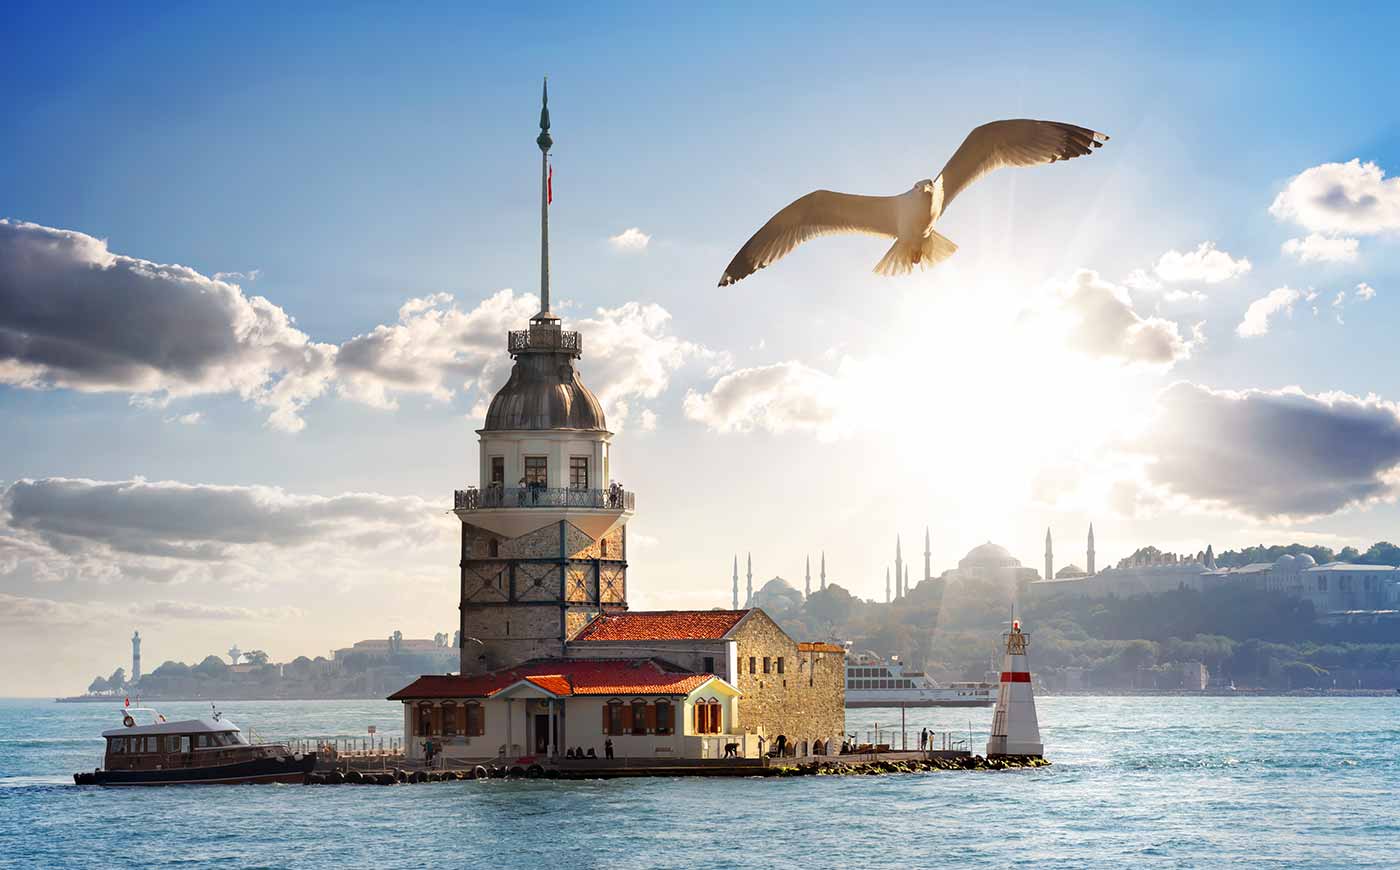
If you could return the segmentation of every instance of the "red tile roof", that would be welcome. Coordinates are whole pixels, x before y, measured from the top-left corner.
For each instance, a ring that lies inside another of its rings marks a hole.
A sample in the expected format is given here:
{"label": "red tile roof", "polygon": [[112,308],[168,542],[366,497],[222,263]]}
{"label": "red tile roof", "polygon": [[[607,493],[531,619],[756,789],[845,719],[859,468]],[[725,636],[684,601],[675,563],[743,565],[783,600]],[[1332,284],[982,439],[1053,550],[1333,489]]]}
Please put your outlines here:
{"label": "red tile roof", "polygon": [[835,644],[824,642],[800,642],[798,645],[800,651],[827,652],[845,653],[845,648]]}
{"label": "red tile roof", "polygon": [[670,611],[633,612],[617,615],[601,615],[588,624],[574,640],[578,641],[645,641],[668,640],[717,640],[725,637],[750,611],[746,610],[674,610]]}
{"label": "red tile roof", "polygon": [[390,696],[389,700],[441,699],[452,698],[489,698],[504,689],[524,680],[557,696],[584,695],[686,695],[714,676],[682,671],[653,659],[627,660],[607,660],[557,659],[528,662],[516,667],[477,676],[443,675],[426,675]]}

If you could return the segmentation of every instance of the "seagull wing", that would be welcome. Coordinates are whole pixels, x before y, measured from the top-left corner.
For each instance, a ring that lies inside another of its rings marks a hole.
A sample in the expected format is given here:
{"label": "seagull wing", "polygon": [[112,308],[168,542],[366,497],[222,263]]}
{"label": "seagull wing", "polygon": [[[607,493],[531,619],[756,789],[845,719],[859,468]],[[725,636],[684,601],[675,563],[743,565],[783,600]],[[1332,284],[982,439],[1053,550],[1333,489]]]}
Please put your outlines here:
{"label": "seagull wing", "polygon": [[726,269],[718,286],[729,285],[776,261],[789,253],[800,244],[815,237],[838,233],[862,233],[891,237],[898,237],[897,220],[899,196],[868,196],[817,190],[798,199],[777,213],[745,243]]}
{"label": "seagull wing", "polygon": [[1003,167],[1040,165],[1090,154],[1110,138],[1105,134],[1067,123],[1037,120],[1018,119],[997,121],[977,127],[968,136],[940,173],[943,193],[942,210],[946,208],[959,193],[986,174]]}

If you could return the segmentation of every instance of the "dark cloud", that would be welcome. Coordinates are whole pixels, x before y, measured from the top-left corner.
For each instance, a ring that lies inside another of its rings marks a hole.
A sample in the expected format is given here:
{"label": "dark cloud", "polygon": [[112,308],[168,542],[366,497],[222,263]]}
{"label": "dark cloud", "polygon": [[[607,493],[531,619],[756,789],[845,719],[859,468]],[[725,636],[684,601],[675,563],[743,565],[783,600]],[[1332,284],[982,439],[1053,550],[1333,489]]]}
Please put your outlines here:
{"label": "dark cloud", "polygon": [[162,397],[234,392],[272,409],[271,424],[293,431],[301,427],[300,407],[325,390],[335,352],[334,345],[315,344],[294,327],[286,312],[262,297],[246,297],[238,285],[207,277],[185,266],[160,264],[111,253],[104,241],[81,233],[0,219],[0,382],[32,387],[62,387],[91,392],[118,391]]}
{"label": "dark cloud", "polygon": [[1275,391],[1218,391],[1182,381],[1166,389],[1159,398],[1160,412],[1149,434],[1136,446],[1153,458],[1148,469],[1150,480],[1177,493],[1201,501],[1215,503],[1257,517],[1302,518],[1333,513],[1343,508],[1380,499],[1393,491],[1389,477],[1400,463],[1400,415],[1395,404],[1372,397],[1361,398],[1342,393],[1310,395],[1295,388]]}

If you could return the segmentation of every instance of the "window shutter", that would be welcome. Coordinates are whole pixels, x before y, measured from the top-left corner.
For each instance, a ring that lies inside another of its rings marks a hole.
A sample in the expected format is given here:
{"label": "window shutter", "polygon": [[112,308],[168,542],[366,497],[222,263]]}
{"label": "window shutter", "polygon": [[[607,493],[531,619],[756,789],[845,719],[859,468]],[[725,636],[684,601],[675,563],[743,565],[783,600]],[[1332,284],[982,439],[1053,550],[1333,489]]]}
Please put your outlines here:
{"label": "window shutter", "polygon": [[646,722],[648,733],[655,733],[657,724],[657,710],[655,704],[648,704],[646,707]]}
{"label": "window shutter", "polygon": [[693,708],[694,712],[694,730],[696,734],[701,734],[705,733],[706,719],[706,705],[701,701],[696,701]]}
{"label": "window shutter", "polygon": [[623,705],[622,712],[622,733],[626,734],[631,731],[633,724],[633,720],[632,709],[630,705]]}
{"label": "window shutter", "polygon": [[602,707],[602,734],[610,734],[610,717],[611,709],[613,705],[605,703]]}
{"label": "window shutter", "polygon": [[667,712],[668,726],[670,733],[674,734],[676,729],[675,726],[676,706],[675,702],[667,705]]}
{"label": "window shutter", "polygon": [[456,709],[456,731],[460,734],[467,734],[466,716],[467,710],[466,705],[459,705]]}
{"label": "window shutter", "polygon": [[431,717],[432,733],[437,734],[442,734],[442,711],[440,707],[433,707]]}

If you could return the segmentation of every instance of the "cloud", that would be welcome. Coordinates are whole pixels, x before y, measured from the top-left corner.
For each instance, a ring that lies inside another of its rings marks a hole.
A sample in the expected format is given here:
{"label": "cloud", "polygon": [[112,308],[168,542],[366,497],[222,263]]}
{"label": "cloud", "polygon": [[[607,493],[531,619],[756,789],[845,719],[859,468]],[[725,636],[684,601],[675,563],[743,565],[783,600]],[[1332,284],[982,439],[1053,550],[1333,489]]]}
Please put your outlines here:
{"label": "cloud", "polygon": [[1151,457],[1147,467],[1150,480],[1190,499],[1257,517],[1299,519],[1329,514],[1351,506],[1365,505],[1390,496],[1400,462],[1400,406],[1373,396],[1359,397],[1340,392],[1309,395],[1296,387],[1274,390],[1219,391],[1182,381],[1169,387],[1159,396],[1157,418],[1134,448]]}
{"label": "cloud", "polygon": [[197,425],[202,422],[203,417],[202,412],[192,412],[181,415],[165,418],[165,422],[170,423],[176,423],[184,425]]}
{"label": "cloud", "polygon": [[0,626],[17,630],[68,629],[111,624],[114,619],[165,622],[208,622],[255,621],[260,623],[286,621],[302,618],[305,612],[295,607],[250,607],[213,605],[164,599],[141,603],[70,601],[0,593]]}
{"label": "cloud", "polygon": [[1315,233],[1334,235],[1369,235],[1400,230],[1400,178],[1386,179],[1384,170],[1375,163],[1353,159],[1345,163],[1326,163],[1308,169],[1291,179],[1270,206],[1270,213],[1280,220],[1292,221]]}
{"label": "cloud", "polygon": [[796,430],[830,434],[842,407],[837,395],[842,392],[838,378],[796,361],[786,361],[770,365],[737,370],[721,377],[708,392],[689,391],[684,401],[684,412],[687,417],[719,432],[744,432],[761,429],[777,433]]}
{"label": "cloud", "polygon": [[1227,252],[1216,249],[1214,242],[1204,241],[1193,251],[1183,253],[1173,249],[1161,255],[1154,269],[1157,277],[1166,282],[1175,283],[1198,281],[1209,283],[1218,283],[1249,272],[1253,266],[1247,258],[1233,258]]}
{"label": "cloud", "polygon": [[1174,289],[1163,294],[1163,300],[1167,302],[1177,302],[1190,301],[1198,304],[1208,301],[1208,295],[1198,291],[1189,291]]}
{"label": "cloud", "polygon": [[1356,285],[1355,292],[1358,299],[1362,301],[1369,301],[1375,297],[1377,291],[1367,283],[1363,282]]}
{"label": "cloud", "polygon": [[302,429],[301,408],[325,390],[337,349],[332,345],[315,343],[294,327],[287,313],[263,297],[245,295],[237,284],[210,278],[184,266],[159,264],[110,252],[106,242],[78,232],[48,228],[30,223],[0,220],[0,383],[34,389],[61,387],[86,392],[125,392],[161,405],[170,398],[231,392],[269,409],[268,425],[290,432]]}
{"label": "cloud", "polygon": [[1168,367],[1188,357],[1202,338],[1198,329],[1190,340],[1184,337],[1178,323],[1158,317],[1143,317],[1136,312],[1127,290],[1102,278],[1096,271],[1081,268],[1067,282],[1055,287],[1051,307],[1037,312],[1057,322],[1052,328],[1062,331],[1073,349],[1091,356],[1115,359],[1122,362]]}
{"label": "cloud", "polygon": [[1237,334],[1242,337],[1253,337],[1267,334],[1270,326],[1270,318],[1281,312],[1291,317],[1294,304],[1303,297],[1300,291],[1285,286],[1272,291],[1267,295],[1251,303],[1236,330]]}
{"label": "cloud", "polygon": [[301,609],[292,607],[254,608],[203,604],[195,602],[163,599],[132,606],[131,610],[132,616],[162,620],[219,621],[280,621],[300,618],[305,614]]}
{"label": "cloud", "polygon": [[638,252],[646,250],[652,237],[636,227],[631,227],[609,238],[609,242],[615,249],[621,251]]}
{"label": "cloud", "polygon": [[[458,308],[449,293],[414,299],[401,306],[397,325],[384,325],[344,343],[336,360],[338,389],[344,397],[380,408],[396,408],[398,394],[421,394],[438,401],[448,401],[459,387],[477,391],[482,415],[486,401],[507,380],[512,362],[505,350],[505,332],[521,327],[539,308],[537,296],[501,290],[467,311]],[[637,401],[655,400],[669,385],[673,373],[693,359],[724,366],[724,356],[669,334],[670,314],[660,305],[630,302],[615,308],[598,308],[592,316],[563,324],[584,333],[585,381],[603,403],[611,427],[620,431]]]}
{"label": "cloud", "polygon": [[419,498],[351,492],[331,497],[294,495],[277,488],[162,482],[48,478],[18,480],[0,492],[0,570],[10,574],[23,568],[37,580],[125,578],[161,582],[234,577],[261,582],[262,578],[285,578],[303,556],[309,571],[335,572],[333,565],[361,563],[352,570],[364,572],[363,561],[393,550],[399,557],[450,540],[451,523],[443,519],[441,508]]}
{"label": "cloud", "polygon": [[1357,260],[1359,241],[1353,238],[1329,237],[1313,233],[1302,239],[1295,238],[1285,241],[1281,247],[1283,253],[1296,257],[1301,263],[1318,262],[1351,262]]}
{"label": "cloud", "polygon": [[1160,290],[1163,286],[1162,282],[1143,269],[1133,269],[1123,281],[1125,286],[1133,290],[1148,292]]}

